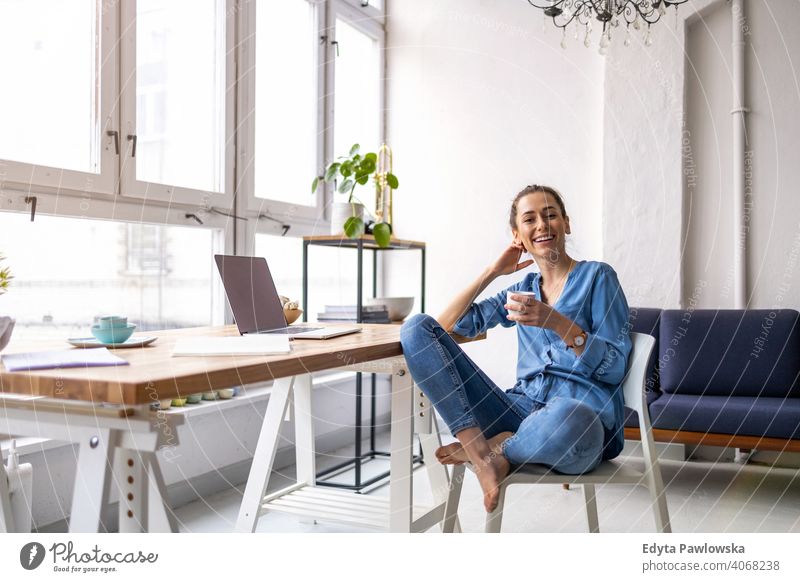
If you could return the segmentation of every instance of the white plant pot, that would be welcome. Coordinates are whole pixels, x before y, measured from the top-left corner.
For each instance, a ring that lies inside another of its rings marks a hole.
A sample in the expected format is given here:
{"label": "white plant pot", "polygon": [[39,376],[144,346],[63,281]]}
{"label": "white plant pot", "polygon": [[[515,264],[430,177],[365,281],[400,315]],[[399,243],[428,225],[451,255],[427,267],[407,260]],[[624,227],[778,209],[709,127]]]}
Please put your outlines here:
{"label": "white plant pot", "polygon": [[6,347],[10,340],[11,334],[15,324],[15,320],[9,317],[5,316],[0,316],[0,351]]}
{"label": "white plant pot", "polygon": [[331,229],[330,231],[332,235],[340,235],[344,233],[344,225],[348,218],[354,215],[363,219],[364,213],[364,206],[358,203],[352,204],[346,202],[342,203],[332,203],[331,210]]}

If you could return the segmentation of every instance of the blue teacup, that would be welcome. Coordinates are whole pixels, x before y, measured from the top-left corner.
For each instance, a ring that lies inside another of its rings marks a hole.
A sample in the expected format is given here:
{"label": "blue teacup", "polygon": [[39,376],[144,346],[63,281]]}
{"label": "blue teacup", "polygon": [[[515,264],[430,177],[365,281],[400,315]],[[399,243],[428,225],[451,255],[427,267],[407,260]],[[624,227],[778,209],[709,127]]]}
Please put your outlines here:
{"label": "blue teacup", "polygon": [[107,344],[115,344],[122,343],[131,337],[137,325],[127,323],[122,326],[114,327],[101,327],[100,324],[92,326],[91,331],[95,338],[102,343]]}
{"label": "blue teacup", "polygon": [[100,329],[119,328],[124,328],[128,325],[127,322],[127,317],[112,315],[108,316],[102,316],[97,318],[97,325]]}

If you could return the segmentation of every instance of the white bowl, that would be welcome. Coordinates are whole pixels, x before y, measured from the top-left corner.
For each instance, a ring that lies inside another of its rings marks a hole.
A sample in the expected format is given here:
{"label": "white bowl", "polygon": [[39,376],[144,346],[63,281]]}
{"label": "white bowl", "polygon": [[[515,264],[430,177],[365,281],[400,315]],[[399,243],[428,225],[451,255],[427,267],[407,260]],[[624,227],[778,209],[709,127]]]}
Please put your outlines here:
{"label": "white bowl", "polygon": [[15,320],[9,317],[5,316],[0,316],[0,351],[9,343],[12,331],[13,331]]}
{"label": "white bowl", "polygon": [[411,311],[413,307],[415,299],[414,297],[379,297],[375,298],[364,298],[364,305],[385,305],[387,309],[390,320],[395,321],[403,320]]}

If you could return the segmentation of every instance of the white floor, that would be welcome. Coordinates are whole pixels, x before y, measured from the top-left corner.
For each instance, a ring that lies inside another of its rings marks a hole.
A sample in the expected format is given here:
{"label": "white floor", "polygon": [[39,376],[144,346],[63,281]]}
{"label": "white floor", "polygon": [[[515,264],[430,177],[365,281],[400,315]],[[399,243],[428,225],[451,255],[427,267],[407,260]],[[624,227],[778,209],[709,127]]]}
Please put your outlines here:
{"label": "white floor", "polygon": [[[674,532],[800,532],[800,470],[731,462],[665,461],[661,462],[662,472],[667,489],[668,503]],[[560,486],[541,485],[511,487],[507,493],[503,532],[587,532],[581,489],[574,486],[569,492]],[[598,507],[601,532],[654,532],[654,521],[649,506],[649,496],[646,488],[611,485],[597,487]],[[200,499],[174,510],[182,532],[229,532],[233,530],[244,486]],[[301,520],[295,516],[269,512],[260,518],[257,532],[371,532],[376,530]],[[467,532],[482,532],[484,516],[480,491],[474,475],[467,471],[459,514],[463,530]],[[414,472],[414,503],[424,505],[431,501],[426,471],[421,467]],[[275,490],[291,483],[294,468],[274,474],[269,489]],[[388,461],[380,459],[368,462],[363,471],[367,475],[388,469]],[[365,494],[380,496],[388,496],[388,486],[382,485]],[[642,469],[641,460],[629,457],[628,461]],[[332,459],[319,459],[319,468],[331,463]],[[348,473],[336,480],[347,481]]]}

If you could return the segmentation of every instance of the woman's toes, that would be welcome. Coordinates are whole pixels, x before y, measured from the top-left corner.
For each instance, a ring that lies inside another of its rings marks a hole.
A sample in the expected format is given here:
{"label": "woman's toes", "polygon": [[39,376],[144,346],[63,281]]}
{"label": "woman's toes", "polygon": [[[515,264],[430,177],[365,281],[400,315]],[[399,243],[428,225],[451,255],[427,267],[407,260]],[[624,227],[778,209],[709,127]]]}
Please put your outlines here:
{"label": "woman's toes", "polygon": [[440,462],[444,464],[451,464],[457,462],[463,462],[463,459],[460,459],[460,454],[463,450],[463,449],[460,443],[452,443],[439,448],[435,451],[435,455]]}

